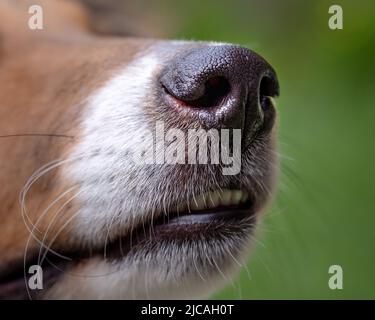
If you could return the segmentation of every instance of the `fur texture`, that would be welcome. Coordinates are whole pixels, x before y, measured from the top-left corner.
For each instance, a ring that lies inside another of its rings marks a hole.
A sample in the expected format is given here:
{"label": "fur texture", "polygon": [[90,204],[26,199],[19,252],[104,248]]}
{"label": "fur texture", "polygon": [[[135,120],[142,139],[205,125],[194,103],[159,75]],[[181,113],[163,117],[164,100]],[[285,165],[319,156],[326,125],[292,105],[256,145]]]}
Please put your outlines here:
{"label": "fur texture", "polygon": [[[240,174],[233,176],[222,176],[221,165],[142,165],[133,161],[129,150],[146,149],[152,142],[145,139],[145,132],[153,130],[157,121],[162,121],[168,129],[177,128],[185,132],[190,128],[202,128],[200,121],[179,115],[160,99],[160,73],[176,57],[194,48],[223,45],[219,43],[164,41],[124,38],[98,37],[90,32],[83,10],[70,5],[63,9],[60,1],[42,2],[48,13],[59,18],[48,17],[52,27],[39,34],[17,27],[22,18],[26,1],[19,7],[5,4],[3,8],[15,28],[1,24],[0,79],[0,121],[1,135],[9,135],[1,140],[0,153],[1,164],[0,177],[6,186],[0,192],[0,251],[2,255],[0,266],[0,277],[7,274],[11,267],[36,255],[38,263],[46,260],[49,254],[65,256],[69,252],[83,251],[96,253],[72,263],[49,288],[38,296],[45,298],[191,298],[206,297],[216,288],[229,280],[234,270],[240,267],[249,248],[256,223],[273,190],[277,160],[275,156],[275,130],[258,136],[241,157],[242,166]],[[182,239],[175,235],[180,231],[179,225],[153,236],[152,222],[172,212],[180,203],[185,203],[200,194],[235,186],[248,190],[254,197],[254,216],[235,222],[218,224],[213,232],[199,227],[187,237]],[[106,250],[118,237],[132,239],[132,232],[145,226],[151,236],[133,245],[129,242],[126,253],[115,258],[107,257]],[[71,9],[78,13],[72,21]],[[23,137],[9,137],[16,134]]]}

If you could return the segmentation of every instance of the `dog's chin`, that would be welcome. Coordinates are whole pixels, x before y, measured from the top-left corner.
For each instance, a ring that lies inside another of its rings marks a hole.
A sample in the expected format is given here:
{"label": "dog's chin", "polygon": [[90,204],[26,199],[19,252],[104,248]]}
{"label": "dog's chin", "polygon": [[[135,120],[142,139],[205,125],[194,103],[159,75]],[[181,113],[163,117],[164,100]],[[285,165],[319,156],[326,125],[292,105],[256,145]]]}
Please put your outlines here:
{"label": "dog's chin", "polygon": [[[147,225],[140,226],[134,230],[132,234],[113,240],[102,249],[86,258],[82,257],[72,263],[68,263],[61,268],[61,274],[55,278],[54,283],[38,298],[53,299],[74,299],[78,298],[99,299],[169,299],[207,297],[222,284],[227,282],[237,268],[243,264],[243,256],[248,250],[252,233],[255,226],[255,213],[251,211],[250,201],[235,206],[231,205],[194,212],[189,212],[170,214],[168,219],[162,217]],[[58,263],[49,260],[50,267],[59,268]]]}
{"label": "dog's chin", "polygon": [[223,237],[219,240],[213,240],[207,241],[203,239],[195,243],[175,243],[171,240],[167,241],[155,242],[150,241],[147,245],[138,247],[132,255],[113,260],[109,260],[99,256],[82,261],[63,273],[51,288],[36,298],[49,299],[185,299],[206,298],[229,280],[241,266],[243,260],[240,254],[246,252],[250,241],[248,237],[233,239]]}

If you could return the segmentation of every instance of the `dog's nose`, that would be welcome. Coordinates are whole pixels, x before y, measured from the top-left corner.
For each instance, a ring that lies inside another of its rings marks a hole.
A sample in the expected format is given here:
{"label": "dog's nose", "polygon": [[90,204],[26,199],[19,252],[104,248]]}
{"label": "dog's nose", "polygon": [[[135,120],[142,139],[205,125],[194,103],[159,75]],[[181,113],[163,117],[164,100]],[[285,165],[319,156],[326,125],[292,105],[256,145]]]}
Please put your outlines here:
{"label": "dog's nose", "polygon": [[262,127],[269,127],[274,118],[266,114],[270,106],[269,98],[279,94],[279,87],[275,71],[262,57],[248,49],[239,46],[227,45],[214,45],[196,49],[175,59],[163,72],[160,79],[170,101],[185,116],[196,116],[208,128],[235,128],[243,130],[243,138],[250,137]]}

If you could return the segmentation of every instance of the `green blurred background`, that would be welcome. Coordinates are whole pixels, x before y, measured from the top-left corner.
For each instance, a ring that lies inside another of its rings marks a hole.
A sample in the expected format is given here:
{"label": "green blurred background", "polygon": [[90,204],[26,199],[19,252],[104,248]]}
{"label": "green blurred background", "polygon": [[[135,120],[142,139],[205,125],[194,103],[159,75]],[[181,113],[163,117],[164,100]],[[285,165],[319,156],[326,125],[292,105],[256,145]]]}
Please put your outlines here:
{"label": "green blurred background", "polygon": [[[178,1],[166,0],[152,6],[152,10],[164,11],[163,19],[174,22],[167,35],[172,38],[200,40],[214,40],[238,43],[253,49],[265,57],[276,68],[281,86],[281,95],[277,102],[279,113],[279,145],[281,156],[281,170],[278,194],[257,235],[257,243],[248,263],[248,270],[243,269],[233,283],[217,294],[214,298],[239,299],[288,298],[309,299],[375,298],[375,168],[375,156],[374,143],[375,110],[373,100],[375,85],[375,1],[300,1],[296,0],[280,1],[242,1],[194,0]],[[328,27],[328,7],[337,3],[343,7],[344,29],[332,31]],[[328,286],[328,267],[337,264],[343,267],[343,290],[331,290]]]}

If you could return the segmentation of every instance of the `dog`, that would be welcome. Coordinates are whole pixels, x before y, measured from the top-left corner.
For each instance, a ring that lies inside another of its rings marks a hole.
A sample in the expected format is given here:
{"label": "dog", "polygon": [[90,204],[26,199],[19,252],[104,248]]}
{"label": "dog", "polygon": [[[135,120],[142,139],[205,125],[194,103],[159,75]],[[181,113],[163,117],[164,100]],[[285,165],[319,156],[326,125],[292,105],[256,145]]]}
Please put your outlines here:
{"label": "dog", "polygon": [[[280,93],[276,72],[261,56],[246,48],[226,43],[164,40],[100,35],[93,31],[94,23],[85,6],[69,0],[1,0],[0,8],[0,178],[2,185],[0,192],[0,297],[8,299],[163,299],[205,298],[224,285],[241,266],[249,250],[256,227],[274,191],[278,164],[276,149],[276,111],[273,100]],[[240,163],[240,169],[229,174],[224,171],[229,162],[192,163],[184,160],[198,151],[189,152],[187,145],[179,146],[189,139],[189,130],[220,133],[207,140],[220,142],[217,150],[210,144],[206,149],[209,160],[225,150]],[[32,4],[43,8],[43,30],[33,30],[28,24]],[[166,162],[168,150],[176,140],[166,136],[170,130],[185,136],[173,145],[181,156],[177,159],[172,151],[172,162]],[[158,148],[157,131],[165,133],[165,150]],[[142,156],[150,151],[152,162],[144,164]],[[230,144],[226,146],[221,132],[227,132]],[[143,151],[135,158],[131,151]]]}

